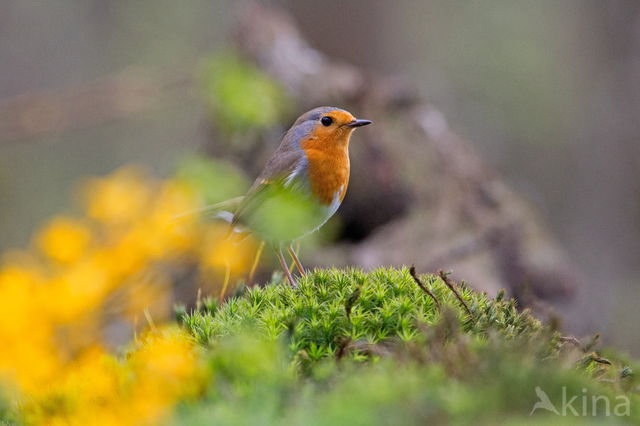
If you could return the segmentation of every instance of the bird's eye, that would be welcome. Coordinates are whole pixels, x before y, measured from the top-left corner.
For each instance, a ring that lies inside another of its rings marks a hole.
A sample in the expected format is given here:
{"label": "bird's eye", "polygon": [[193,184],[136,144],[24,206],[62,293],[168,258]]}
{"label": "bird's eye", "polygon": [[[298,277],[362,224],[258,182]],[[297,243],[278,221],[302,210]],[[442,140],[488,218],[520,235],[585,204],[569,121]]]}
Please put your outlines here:
{"label": "bird's eye", "polygon": [[329,126],[333,123],[333,119],[332,118],[328,116],[324,116],[323,118],[322,116],[321,122],[323,125],[328,127]]}

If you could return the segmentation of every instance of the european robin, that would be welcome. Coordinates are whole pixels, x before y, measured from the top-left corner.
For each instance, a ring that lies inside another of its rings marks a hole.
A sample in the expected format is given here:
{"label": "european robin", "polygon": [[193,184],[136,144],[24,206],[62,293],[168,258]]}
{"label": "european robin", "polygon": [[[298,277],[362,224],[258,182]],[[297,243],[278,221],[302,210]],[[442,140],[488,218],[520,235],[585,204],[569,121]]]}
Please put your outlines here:
{"label": "european robin", "polygon": [[237,199],[238,205],[232,215],[227,218],[235,228],[239,225],[245,227],[273,246],[283,270],[292,286],[297,284],[289,269],[283,253],[283,247],[287,248],[300,274],[304,275],[305,271],[291,244],[297,239],[320,228],[338,209],[346,194],[350,172],[349,147],[350,137],[356,128],[371,124],[370,120],[356,119],[350,112],[334,107],[318,107],[301,115],[283,137],[281,144],[271,156],[262,172],[242,199]]}

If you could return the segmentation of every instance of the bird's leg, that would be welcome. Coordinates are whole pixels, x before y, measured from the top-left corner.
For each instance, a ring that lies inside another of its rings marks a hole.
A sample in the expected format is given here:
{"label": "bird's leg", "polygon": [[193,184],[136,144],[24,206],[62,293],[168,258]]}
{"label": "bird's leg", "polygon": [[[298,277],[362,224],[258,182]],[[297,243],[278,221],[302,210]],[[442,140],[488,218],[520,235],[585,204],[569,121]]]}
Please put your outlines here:
{"label": "bird's leg", "polygon": [[287,264],[281,247],[276,248],[276,254],[281,265],[281,267],[283,271],[287,277],[292,287],[297,288],[297,283],[295,279],[293,277],[289,269]]}
{"label": "bird's leg", "polygon": [[288,247],[288,251],[296,266],[301,275],[306,275],[306,271],[292,246],[293,245],[289,245]]}

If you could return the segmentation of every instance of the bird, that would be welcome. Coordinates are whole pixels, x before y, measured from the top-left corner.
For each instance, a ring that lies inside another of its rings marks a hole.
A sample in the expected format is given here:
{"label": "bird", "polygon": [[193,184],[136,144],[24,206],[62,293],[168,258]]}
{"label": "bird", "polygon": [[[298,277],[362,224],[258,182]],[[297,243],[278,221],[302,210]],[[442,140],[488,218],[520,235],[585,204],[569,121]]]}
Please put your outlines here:
{"label": "bird", "polygon": [[217,216],[228,221],[236,232],[250,232],[269,244],[274,249],[279,262],[291,286],[296,287],[297,283],[287,265],[283,250],[287,250],[300,274],[305,276],[306,272],[292,245],[300,238],[319,229],[335,214],[346,195],[350,174],[349,144],[353,131],[360,127],[372,124],[372,120],[358,119],[348,111],[337,107],[321,106],[310,110],[301,115],[284,135],[280,144],[267,161],[265,167],[245,195],[228,201],[214,208],[218,210]]}

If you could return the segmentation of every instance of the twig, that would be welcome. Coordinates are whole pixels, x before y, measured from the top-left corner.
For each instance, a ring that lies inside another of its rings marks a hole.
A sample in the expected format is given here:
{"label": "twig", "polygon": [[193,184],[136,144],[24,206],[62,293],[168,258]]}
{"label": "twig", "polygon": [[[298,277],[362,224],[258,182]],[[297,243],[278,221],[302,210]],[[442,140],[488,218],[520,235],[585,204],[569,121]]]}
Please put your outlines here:
{"label": "twig", "polygon": [[608,365],[612,365],[611,361],[598,355],[596,352],[591,352],[591,353],[587,355],[581,359],[576,362],[577,365],[582,365],[580,366],[586,367],[588,366],[593,362],[600,364]]}
{"label": "twig", "polygon": [[350,318],[351,311],[353,306],[359,297],[361,292],[361,287],[357,287],[351,295],[349,295],[349,296],[345,302],[345,311],[347,318],[351,319]]}
{"label": "twig", "polygon": [[583,350],[586,352],[587,352],[593,349],[597,344],[600,338],[600,334],[599,333],[595,333],[590,340],[585,346]]}
{"label": "twig", "polygon": [[440,309],[440,304],[438,300],[434,294],[423,284],[416,274],[415,269],[415,265],[412,265],[409,270],[411,276],[418,286],[433,299],[438,309]]}
{"label": "twig", "polygon": [[348,337],[343,337],[339,339],[338,344],[338,348],[336,352],[336,360],[341,360],[346,354],[352,340]]}
{"label": "twig", "polygon": [[594,353],[592,356],[592,360],[597,363],[602,364],[608,365],[612,365],[611,361]]}
{"label": "twig", "polygon": [[438,270],[438,274],[441,279],[449,288],[455,295],[456,297],[463,306],[469,315],[473,318],[473,314],[466,303],[457,290],[454,282],[448,278],[448,274],[443,271],[442,269]]}
{"label": "twig", "polygon": [[581,348],[582,346],[580,340],[573,336],[560,336],[559,340],[563,343],[569,343],[576,347]]}
{"label": "twig", "polygon": [[222,304],[226,292],[230,281],[230,277],[231,269],[228,259],[225,262],[225,272],[223,285],[219,296],[219,303]]}
{"label": "twig", "polygon": [[265,241],[261,240],[255,256],[254,261],[251,267],[247,280],[247,284],[250,285],[253,283],[254,276],[260,260],[263,250],[265,246]]}
{"label": "twig", "polygon": [[144,315],[151,330],[155,332],[157,329],[154,322],[152,318],[148,307],[143,310]]}

